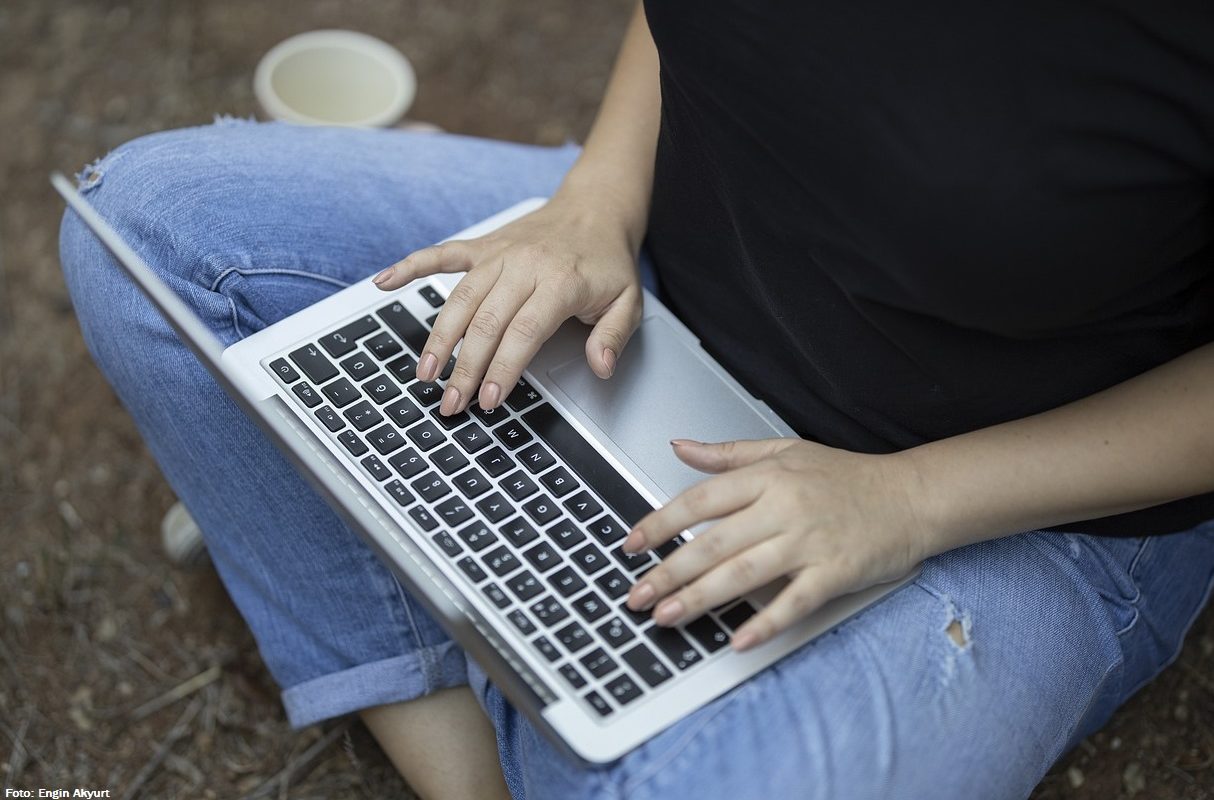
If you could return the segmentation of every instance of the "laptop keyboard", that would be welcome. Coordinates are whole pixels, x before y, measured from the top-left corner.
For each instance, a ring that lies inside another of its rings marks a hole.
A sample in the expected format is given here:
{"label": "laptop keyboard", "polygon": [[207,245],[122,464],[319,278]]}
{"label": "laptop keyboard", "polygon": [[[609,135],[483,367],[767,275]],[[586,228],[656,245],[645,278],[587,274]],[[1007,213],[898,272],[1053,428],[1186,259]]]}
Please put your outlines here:
{"label": "laptop keyboard", "polygon": [[[649,553],[627,554],[620,547],[630,527],[653,508],[525,378],[521,378],[498,409],[484,410],[475,405],[449,418],[437,413],[445,384],[417,382],[414,371],[434,317],[423,323],[401,303],[396,301],[295,348],[266,367],[416,526],[550,666],[598,714],[607,718],[680,674],[694,669],[726,648],[730,634],[756,611],[745,599],[717,609],[678,629],[655,626],[647,612],[633,612],[624,605],[630,586],[683,542],[678,538]],[[430,307],[440,308],[445,300],[432,286],[418,292]],[[455,362],[451,358],[439,378],[445,382]]]}

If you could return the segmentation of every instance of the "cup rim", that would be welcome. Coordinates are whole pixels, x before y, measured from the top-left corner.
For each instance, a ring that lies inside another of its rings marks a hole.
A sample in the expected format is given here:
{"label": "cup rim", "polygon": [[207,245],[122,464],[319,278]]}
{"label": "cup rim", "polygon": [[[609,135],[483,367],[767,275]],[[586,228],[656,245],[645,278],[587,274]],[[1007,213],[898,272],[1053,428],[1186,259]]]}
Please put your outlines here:
{"label": "cup rim", "polygon": [[[371,35],[352,30],[322,29],[297,34],[282,41],[269,50],[260,60],[254,73],[254,93],[266,113],[274,119],[312,125],[336,125],[352,127],[386,127],[398,121],[411,105],[416,93],[416,76],[412,66],[404,54],[388,43]],[[315,117],[299,111],[282,100],[272,86],[273,71],[288,57],[316,47],[337,47],[369,55],[384,66],[395,80],[396,92],[392,102],[378,113],[359,119],[340,123]]]}

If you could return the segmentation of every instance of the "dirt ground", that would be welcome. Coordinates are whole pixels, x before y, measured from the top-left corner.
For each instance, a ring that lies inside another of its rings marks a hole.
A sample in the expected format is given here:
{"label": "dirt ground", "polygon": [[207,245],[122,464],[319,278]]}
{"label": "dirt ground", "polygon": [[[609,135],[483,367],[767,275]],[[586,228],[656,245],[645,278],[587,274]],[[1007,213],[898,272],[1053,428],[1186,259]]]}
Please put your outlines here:
{"label": "dirt ground", "polygon": [[[45,181],[50,169],[69,171],[144,131],[209,123],[215,114],[256,115],[250,77],[259,55],[285,36],[312,28],[343,27],[371,32],[402,48],[418,68],[420,91],[412,116],[464,133],[543,143],[582,137],[587,130],[631,1],[515,0],[262,0],[137,0],[124,4],[92,0],[5,0],[0,5],[0,472],[0,780],[6,789],[111,788],[113,797],[214,797],[375,798],[412,796],[361,725],[347,721],[291,732],[272,683],[241,620],[211,570],[176,570],[162,557],[157,524],[174,499],[117,401],[87,356],[58,271],[56,237],[61,206]],[[1046,777],[1034,798],[1207,798],[1214,794],[1214,612],[1199,619],[1178,662]]]}

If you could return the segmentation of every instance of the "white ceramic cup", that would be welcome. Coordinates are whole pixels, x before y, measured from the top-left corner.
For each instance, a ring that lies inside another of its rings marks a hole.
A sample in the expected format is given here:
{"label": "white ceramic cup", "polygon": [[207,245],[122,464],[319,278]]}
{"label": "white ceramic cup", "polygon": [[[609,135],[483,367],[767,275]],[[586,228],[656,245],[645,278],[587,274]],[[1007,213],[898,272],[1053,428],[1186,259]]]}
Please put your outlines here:
{"label": "white ceramic cup", "polygon": [[362,127],[385,127],[394,124],[406,113],[416,95],[416,78],[413,68],[403,54],[382,40],[359,32],[340,30],[318,30],[294,36],[276,45],[259,62],[254,77],[255,94],[266,113],[273,119],[305,124]]}

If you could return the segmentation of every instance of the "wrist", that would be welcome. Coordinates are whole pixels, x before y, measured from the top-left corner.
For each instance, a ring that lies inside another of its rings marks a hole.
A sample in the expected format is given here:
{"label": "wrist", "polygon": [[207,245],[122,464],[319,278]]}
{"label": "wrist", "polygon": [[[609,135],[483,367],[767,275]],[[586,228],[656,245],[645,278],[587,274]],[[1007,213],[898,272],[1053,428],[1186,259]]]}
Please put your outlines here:
{"label": "wrist", "polygon": [[634,254],[638,252],[646,230],[649,205],[649,186],[642,186],[641,182],[622,179],[618,170],[590,159],[583,155],[570,170],[552,198],[584,210],[597,223],[610,225],[622,230]]}

